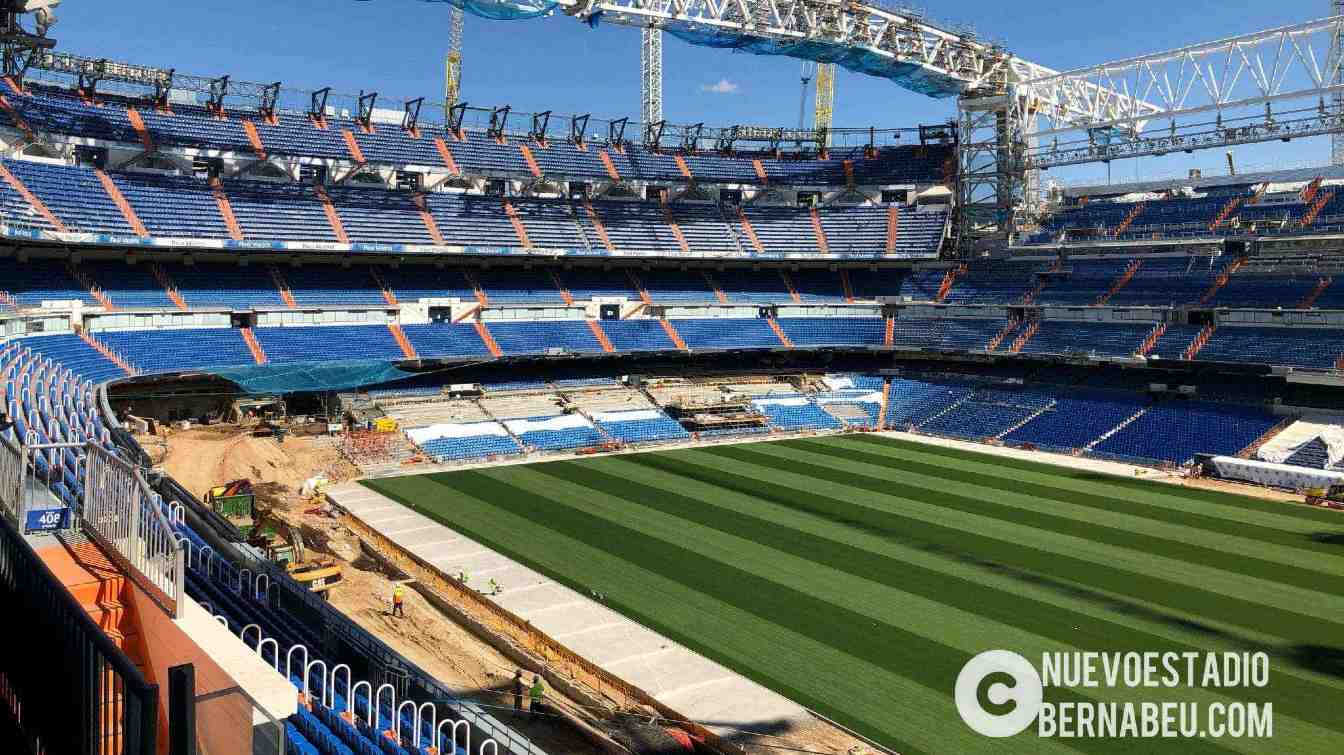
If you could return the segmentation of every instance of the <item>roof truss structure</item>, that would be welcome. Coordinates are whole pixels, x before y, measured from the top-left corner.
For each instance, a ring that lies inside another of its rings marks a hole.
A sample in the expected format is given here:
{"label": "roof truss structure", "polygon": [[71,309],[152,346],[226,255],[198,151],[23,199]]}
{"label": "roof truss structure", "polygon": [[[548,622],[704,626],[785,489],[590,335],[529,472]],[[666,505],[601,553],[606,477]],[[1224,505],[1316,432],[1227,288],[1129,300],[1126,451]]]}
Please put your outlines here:
{"label": "roof truss structure", "polygon": [[1228,114],[1240,108],[1297,99],[1326,97],[1339,89],[1340,58],[1332,53],[1332,39],[1340,32],[1344,17],[1332,17],[1026,80],[1017,85],[1022,117],[1038,125],[1030,131],[1039,137],[1080,129],[1109,129],[1120,133],[1139,134],[1151,125],[1168,126],[1173,119],[1203,113]]}

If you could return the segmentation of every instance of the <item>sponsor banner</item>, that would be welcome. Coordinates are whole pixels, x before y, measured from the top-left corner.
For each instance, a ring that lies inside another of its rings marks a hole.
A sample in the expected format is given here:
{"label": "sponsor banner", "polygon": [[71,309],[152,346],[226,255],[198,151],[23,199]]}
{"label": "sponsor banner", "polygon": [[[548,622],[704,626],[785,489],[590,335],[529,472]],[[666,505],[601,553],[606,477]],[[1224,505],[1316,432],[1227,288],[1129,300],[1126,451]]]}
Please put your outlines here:
{"label": "sponsor banner", "polygon": [[[674,253],[652,250],[619,250],[566,248],[552,249],[476,246],[425,245],[373,243],[359,242],[351,244],[314,241],[291,241],[256,239],[206,239],[179,237],[143,237],[129,235],[76,232],[56,232],[30,228],[0,225],[0,235],[11,239],[48,240],[71,244],[84,244],[109,246],[189,249],[221,249],[247,251],[346,252],[377,254],[404,254],[526,257],[573,257],[711,259],[794,260],[845,259],[864,260],[897,259],[878,252],[847,252],[841,253],[795,252],[765,253],[745,252],[733,253],[711,252]],[[936,258],[936,253],[920,257],[904,256],[898,259]]]}

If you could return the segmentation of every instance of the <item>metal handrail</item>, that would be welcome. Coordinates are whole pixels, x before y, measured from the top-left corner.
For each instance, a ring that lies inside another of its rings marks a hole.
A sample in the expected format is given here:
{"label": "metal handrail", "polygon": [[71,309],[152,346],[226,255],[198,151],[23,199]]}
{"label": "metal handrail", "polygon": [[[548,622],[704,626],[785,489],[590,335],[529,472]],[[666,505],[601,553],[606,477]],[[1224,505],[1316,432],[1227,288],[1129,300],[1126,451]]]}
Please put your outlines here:
{"label": "metal handrail", "polygon": [[85,482],[84,501],[78,513],[78,521],[82,529],[120,561],[130,577],[174,618],[181,618],[186,603],[182,600],[185,584],[184,549],[171,525],[163,513],[157,496],[137,469],[116,455],[94,444],[85,446]]}
{"label": "metal handrail", "polygon": [[26,482],[27,465],[25,451],[0,434],[0,503],[13,522],[21,528],[25,518],[23,507],[24,498],[23,493]]}

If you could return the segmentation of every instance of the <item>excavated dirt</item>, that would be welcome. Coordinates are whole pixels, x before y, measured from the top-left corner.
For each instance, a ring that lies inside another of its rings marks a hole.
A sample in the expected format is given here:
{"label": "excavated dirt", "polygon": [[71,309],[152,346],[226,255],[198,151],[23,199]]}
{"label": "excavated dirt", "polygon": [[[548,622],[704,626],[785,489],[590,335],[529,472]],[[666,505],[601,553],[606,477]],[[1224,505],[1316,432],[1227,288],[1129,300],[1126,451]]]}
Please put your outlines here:
{"label": "excavated dirt", "polygon": [[[283,444],[232,426],[211,426],[179,431],[141,440],[156,462],[194,494],[202,497],[210,487],[239,478],[251,479],[259,499],[276,516],[300,528],[310,549],[338,558],[344,568],[344,582],[328,593],[333,605],[440,681],[457,695],[483,705],[498,706],[495,715],[555,755],[596,752],[600,749],[572,724],[555,716],[535,721],[512,712],[511,680],[517,668],[508,658],[436,609],[413,589],[405,592],[405,618],[390,615],[393,576],[384,572],[377,561],[363,554],[354,534],[300,497],[300,490],[307,479],[324,474],[333,484],[359,476],[357,470],[341,456],[335,445],[321,439],[290,437]],[[749,752],[800,752],[821,755],[858,755],[869,751],[860,741],[820,719],[810,726],[775,735],[744,735],[734,740]],[[602,732],[635,731],[641,722],[605,709],[590,709],[548,688],[547,701]]]}
{"label": "excavated dirt", "polygon": [[288,436],[282,445],[268,435],[260,437],[234,426],[219,425],[166,432],[167,456],[162,462],[164,469],[195,495],[202,496],[213,486],[241,478],[252,479],[262,503],[280,503],[282,508],[292,502],[289,496],[296,496],[306,480],[317,475],[326,475],[333,484],[357,476],[357,470],[341,456],[335,444],[326,439]]}

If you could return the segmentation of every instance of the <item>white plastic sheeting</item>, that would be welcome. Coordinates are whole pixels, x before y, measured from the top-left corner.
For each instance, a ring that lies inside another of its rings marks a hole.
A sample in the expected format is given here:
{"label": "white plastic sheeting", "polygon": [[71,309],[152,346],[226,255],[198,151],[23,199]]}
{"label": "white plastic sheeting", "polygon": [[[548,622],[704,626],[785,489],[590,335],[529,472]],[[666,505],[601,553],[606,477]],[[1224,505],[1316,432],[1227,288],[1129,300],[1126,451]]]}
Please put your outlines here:
{"label": "white plastic sheeting", "polygon": [[511,432],[520,435],[530,432],[547,431],[560,431],[571,429],[592,427],[591,423],[585,418],[577,413],[539,420],[520,419],[516,420],[509,420],[504,423]]}
{"label": "white plastic sheeting", "polygon": [[1302,490],[1321,488],[1329,489],[1331,486],[1344,484],[1344,473],[1224,456],[1213,457],[1212,462],[1220,477],[1227,479],[1241,480],[1283,489]]}
{"label": "white plastic sheeting", "polygon": [[652,409],[646,410],[632,410],[597,412],[591,413],[591,417],[598,422],[606,424],[623,422],[657,420],[664,416],[660,411]]}
{"label": "white plastic sheeting", "polygon": [[407,430],[406,434],[415,443],[419,445],[431,440],[443,438],[459,438],[489,436],[508,436],[508,431],[496,421],[482,422],[457,424],[445,423]]}
{"label": "white plastic sheeting", "polygon": [[833,403],[869,403],[880,404],[882,399],[882,394],[879,390],[869,392],[850,392],[840,395],[817,395],[816,400],[820,404]]}
{"label": "white plastic sheeting", "polygon": [[1324,443],[1327,449],[1328,465],[1334,465],[1344,458],[1344,427],[1333,424],[1322,424],[1298,420],[1261,447],[1255,455],[1260,459],[1268,462],[1281,463],[1285,461],[1305,445],[1318,438]]}
{"label": "white plastic sheeting", "polygon": [[787,398],[757,399],[752,402],[758,406],[805,406],[809,404],[809,399],[806,397],[791,397]]}
{"label": "white plastic sheeting", "polygon": [[828,375],[822,380],[830,389],[836,391],[854,389],[854,383],[852,378],[846,376],[836,375]]}

